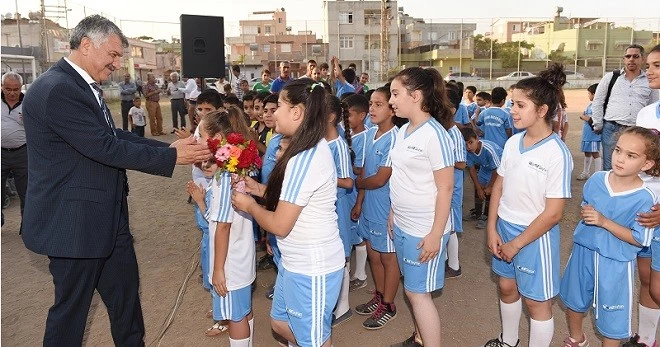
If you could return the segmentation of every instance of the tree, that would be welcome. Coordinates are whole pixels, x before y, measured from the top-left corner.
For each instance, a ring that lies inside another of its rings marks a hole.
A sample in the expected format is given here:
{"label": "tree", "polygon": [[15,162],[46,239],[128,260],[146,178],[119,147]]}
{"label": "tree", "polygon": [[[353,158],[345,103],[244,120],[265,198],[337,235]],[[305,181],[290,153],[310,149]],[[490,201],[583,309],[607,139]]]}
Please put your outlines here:
{"label": "tree", "polygon": [[154,39],[155,38],[148,36],[145,35],[137,37],[138,40],[146,41],[150,41]]}
{"label": "tree", "polygon": [[[496,40],[492,41],[493,57],[495,59],[500,59],[502,62],[502,67],[505,68],[517,67],[518,61],[523,59],[523,54],[519,51],[524,48],[530,50],[534,47],[534,43],[528,43],[525,41],[516,41],[500,43]],[[486,59],[490,58],[491,42],[491,38],[485,38],[483,35],[479,34],[474,37],[474,57],[479,58]]]}

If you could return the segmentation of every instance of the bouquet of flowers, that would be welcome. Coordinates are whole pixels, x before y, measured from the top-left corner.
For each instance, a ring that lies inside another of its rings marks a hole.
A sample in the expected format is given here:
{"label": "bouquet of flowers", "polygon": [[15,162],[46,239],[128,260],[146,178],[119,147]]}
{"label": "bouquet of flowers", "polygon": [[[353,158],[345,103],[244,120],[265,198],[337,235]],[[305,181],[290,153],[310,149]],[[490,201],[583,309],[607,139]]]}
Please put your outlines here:
{"label": "bouquet of flowers", "polygon": [[[241,133],[231,133],[223,139],[209,138],[207,142],[208,147],[214,155],[214,158],[218,166],[218,171],[217,175],[227,172],[231,173],[234,178],[257,175],[262,165],[262,160],[259,154],[256,144],[254,140],[246,140]],[[244,181],[239,181],[236,187],[239,191],[244,192]]]}

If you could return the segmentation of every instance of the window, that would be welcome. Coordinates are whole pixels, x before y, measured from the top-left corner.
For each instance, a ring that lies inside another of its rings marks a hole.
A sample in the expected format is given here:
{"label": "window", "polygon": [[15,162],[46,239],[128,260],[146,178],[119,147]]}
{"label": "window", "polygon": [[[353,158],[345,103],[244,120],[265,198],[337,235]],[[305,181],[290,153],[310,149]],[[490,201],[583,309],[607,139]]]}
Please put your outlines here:
{"label": "window", "polygon": [[586,50],[589,51],[594,51],[599,50],[602,48],[603,44],[603,42],[599,40],[590,40],[586,41]]}
{"label": "window", "polygon": [[434,41],[437,40],[437,32],[428,32],[428,40]]}
{"label": "window", "polygon": [[247,35],[254,35],[259,33],[259,29],[261,29],[257,26],[243,26],[242,29],[242,34]]}
{"label": "window", "polygon": [[261,50],[265,53],[269,53],[270,51],[270,44],[264,44],[263,46],[263,50]]}
{"label": "window", "polygon": [[280,23],[282,23],[282,18],[278,18],[278,23],[282,24]]}
{"label": "window", "polygon": [[380,38],[381,37],[372,35],[370,41],[368,35],[364,37],[364,49],[367,50],[371,48],[372,49],[380,49]]}
{"label": "window", "polygon": [[283,53],[290,53],[292,49],[292,44],[281,44],[280,52]]}
{"label": "window", "polygon": [[353,49],[354,47],[354,40],[353,36],[340,36],[339,39],[339,45],[340,49]]}
{"label": "window", "polygon": [[463,77],[461,73],[457,71],[460,71],[460,67],[458,66],[450,66],[449,69],[449,73],[455,73],[455,76],[453,76],[457,78],[459,77]]}
{"label": "window", "polygon": [[340,12],[339,15],[339,23],[342,24],[352,24],[353,22],[353,13],[351,12]]}
{"label": "window", "polygon": [[135,58],[143,58],[143,47],[133,46],[131,48],[131,56]]}
{"label": "window", "polygon": [[456,32],[448,32],[447,34],[448,40],[456,40]]}
{"label": "window", "polygon": [[264,30],[265,34],[271,34],[271,26],[265,26]]}
{"label": "window", "polygon": [[512,27],[512,31],[514,32],[518,32],[519,30],[518,24],[513,24]]}

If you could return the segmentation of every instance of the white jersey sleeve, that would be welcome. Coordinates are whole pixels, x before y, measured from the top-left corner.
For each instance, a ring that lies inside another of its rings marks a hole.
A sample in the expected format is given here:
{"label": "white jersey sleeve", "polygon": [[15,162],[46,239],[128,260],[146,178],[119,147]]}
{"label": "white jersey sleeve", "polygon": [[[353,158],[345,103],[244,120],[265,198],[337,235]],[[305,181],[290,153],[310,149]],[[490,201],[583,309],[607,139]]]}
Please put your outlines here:
{"label": "white jersey sleeve", "polygon": [[288,202],[303,207],[307,205],[314,192],[318,187],[317,181],[313,179],[315,172],[310,172],[310,168],[317,148],[314,147],[298,154],[289,161],[286,168],[280,198],[280,200]]}

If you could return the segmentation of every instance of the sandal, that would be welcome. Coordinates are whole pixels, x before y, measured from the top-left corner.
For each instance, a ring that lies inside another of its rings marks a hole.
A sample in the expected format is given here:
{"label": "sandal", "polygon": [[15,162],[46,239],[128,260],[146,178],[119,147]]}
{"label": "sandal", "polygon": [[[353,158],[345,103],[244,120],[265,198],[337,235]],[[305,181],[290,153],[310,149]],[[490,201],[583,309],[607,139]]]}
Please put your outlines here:
{"label": "sandal", "polygon": [[228,327],[226,325],[222,325],[222,321],[217,321],[212,327],[206,330],[205,335],[208,337],[212,337],[217,336],[227,331],[228,331]]}
{"label": "sandal", "polygon": [[206,316],[205,314],[206,318],[211,319],[213,318],[213,310],[209,310],[206,314]]}

